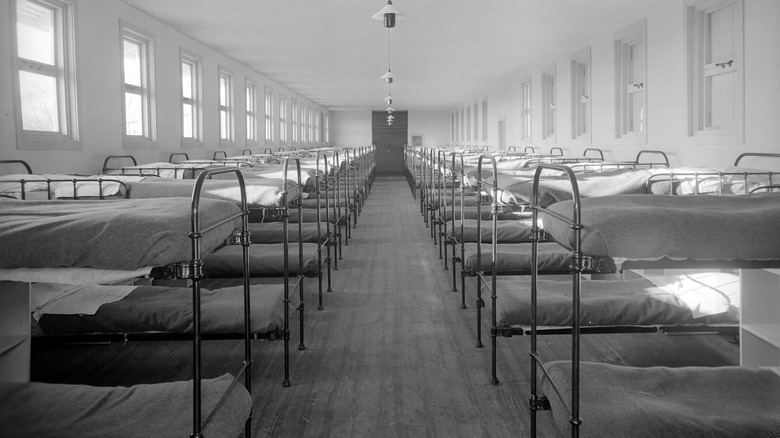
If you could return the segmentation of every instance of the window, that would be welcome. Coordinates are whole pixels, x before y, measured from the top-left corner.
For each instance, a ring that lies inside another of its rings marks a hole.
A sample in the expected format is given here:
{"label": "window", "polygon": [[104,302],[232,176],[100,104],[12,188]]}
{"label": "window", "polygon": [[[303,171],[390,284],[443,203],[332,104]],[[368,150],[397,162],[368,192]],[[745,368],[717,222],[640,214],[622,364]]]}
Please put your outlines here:
{"label": "window", "polygon": [[590,48],[588,47],[580,51],[573,56],[571,60],[572,100],[572,139],[582,139],[589,140],[591,132],[591,94],[591,83]]}
{"label": "window", "polygon": [[530,143],[531,139],[531,77],[526,77],[521,83],[521,105],[522,103],[521,112],[521,142]]}
{"label": "window", "polygon": [[465,139],[468,141],[472,140],[471,139],[471,107],[469,104],[466,108],[465,115],[466,135]]}
{"label": "window", "polygon": [[124,138],[126,142],[146,142],[154,140],[154,111],[152,87],[153,83],[153,39],[147,34],[126,24],[122,24],[122,66]]}
{"label": "window", "polygon": [[326,144],[330,143],[329,134],[329,114],[325,113],[323,116],[324,135],[324,139],[323,140]]}
{"label": "window", "polygon": [[314,128],[313,111],[311,107],[308,107],[307,130],[307,142],[310,142],[309,143],[314,141]]}
{"label": "window", "polygon": [[646,46],[645,42],[646,24],[643,20],[625,30],[616,36],[615,41],[616,97],[616,138],[624,138],[635,139],[642,143],[646,142]]}
{"label": "window", "polygon": [[180,55],[182,94],[182,135],[183,145],[200,143],[202,137],[201,84],[201,68],[202,62],[200,58],[181,49]]}
{"label": "window", "polygon": [[288,130],[287,123],[287,100],[284,95],[280,94],[279,97],[279,139],[281,143],[287,143],[287,131]]}
{"label": "window", "polygon": [[273,90],[266,88],[264,93],[265,109],[265,139],[267,143],[274,142],[273,121]]}
{"label": "window", "polygon": [[292,143],[299,143],[298,112],[298,108],[296,99],[291,99],[291,113]]}
{"label": "window", "polygon": [[473,137],[474,141],[479,141],[479,123],[478,104],[474,103],[473,106]]}
{"label": "window", "polygon": [[455,142],[457,141],[456,136],[456,129],[455,112],[451,113],[451,142]]}
{"label": "window", "polygon": [[691,5],[689,0],[686,12],[688,94],[688,140],[722,144],[727,143],[740,144],[744,143],[744,111],[743,107],[744,95],[743,46],[744,32],[742,0],[717,0]]}
{"label": "window", "polygon": [[486,99],[482,101],[482,140],[487,143],[488,137],[487,125],[488,119],[488,103]]}
{"label": "window", "polygon": [[556,130],[556,73],[555,65],[553,64],[542,71],[542,138],[555,140]]}
{"label": "window", "polygon": [[15,11],[15,44],[13,44],[14,96],[17,109],[16,118],[18,149],[81,149],[78,139],[73,26],[73,6],[69,3],[52,0],[17,0]]}
{"label": "window", "polygon": [[302,101],[300,104],[300,116],[299,120],[300,136],[299,141],[304,144],[307,140],[306,139],[306,106]]}
{"label": "window", "polygon": [[468,141],[468,139],[465,135],[465,131],[466,119],[465,110],[461,109],[459,112],[459,117],[460,117],[459,121],[460,127],[460,138],[462,142],[464,142]]}
{"label": "window", "polygon": [[233,74],[221,68],[219,70],[219,102],[218,107],[219,113],[220,143],[232,143],[234,138],[233,129]]}
{"label": "window", "polygon": [[316,110],[314,116],[314,141],[318,144],[321,140],[321,114],[319,110]]}
{"label": "window", "polygon": [[247,80],[245,85],[246,95],[246,138],[247,142],[253,143],[257,142],[257,88],[255,83]]}

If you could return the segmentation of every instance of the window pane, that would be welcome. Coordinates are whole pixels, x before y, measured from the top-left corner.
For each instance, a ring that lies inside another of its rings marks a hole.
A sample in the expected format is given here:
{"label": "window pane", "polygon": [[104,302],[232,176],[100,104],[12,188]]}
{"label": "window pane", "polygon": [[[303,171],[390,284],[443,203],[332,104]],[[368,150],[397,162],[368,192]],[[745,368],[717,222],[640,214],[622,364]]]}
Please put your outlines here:
{"label": "window pane", "polygon": [[183,61],[182,66],[182,95],[184,98],[193,99],[192,91],[193,87],[192,86],[193,81],[192,72],[192,65]]}
{"label": "window pane", "polygon": [[18,56],[27,59],[51,65],[55,65],[55,42],[54,11],[32,3],[28,1],[20,0],[17,8]]}
{"label": "window pane", "polygon": [[629,120],[628,132],[640,132],[644,131],[644,93],[640,92],[635,93],[630,93],[628,97],[629,101],[628,109],[629,109],[628,122]]}
{"label": "window pane", "polygon": [[228,139],[228,115],[227,111],[223,110],[220,110],[220,138],[223,139]]}
{"label": "window pane", "polygon": [[723,8],[709,15],[709,29],[710,33],[709,38],[710,43],[707,63],[722,62],[734,59],[734,31],[733,27],[734,17],[734,5]]}
{"label": "window pane", "polygon": [[126,134],[129,135],[136,135],[140,136],[144,135],[143,126],[143,100],[140,95],[132,93],[125,93],[125,100]]}
{"label": "window pane", "polygon": [[183,120],[183,132],[182,134],[184,138],[194,138],[193,131],[194,124],[193,113],[193,108],[191,104],[184,103],[182,108]]}
{"label": "window pane", "polygon": [[20,89],[22,112],[22,129],[27,130],[55,132],[59,132],[59,128],[56,79],[52,77],[36,74],[25,71],[19,71],[20,85]]}
{"label": "window pane", "polygon": [[227,106],[227,101],[228,89],[227,78],[223,76],[219,78],[219,101],[220,105]]}
{"label": "window pane", "polygon": [[707,119],[706,128],[720,129],[733,127],[735,118],[734,85],[734,73],[728,73],[709,77],[707,80],[707,100],[706,117]]}
{"label": "window pane", "polygon": [[142,49],[141,44],[133,41],[124,40],[124,79],[126,84],[134,85],[139,87],[142,86],[141,79],[141,51]]}
{"label": "window pane", "polygon": [[629,45],[628,51],[629,61],[629,84],[638,83],[644,83],[645,67],[645,48],[643,43]]}

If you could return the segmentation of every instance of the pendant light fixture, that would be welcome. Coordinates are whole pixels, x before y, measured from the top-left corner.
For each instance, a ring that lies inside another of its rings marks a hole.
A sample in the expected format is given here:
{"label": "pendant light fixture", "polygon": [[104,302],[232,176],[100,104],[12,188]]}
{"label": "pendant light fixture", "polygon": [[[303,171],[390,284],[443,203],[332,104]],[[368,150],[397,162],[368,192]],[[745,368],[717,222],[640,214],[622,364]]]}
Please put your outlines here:
{"label": "pendant light fixture", "polygon": [[373,19],[378,20],[382,20],[385,28],[394,28],[396,23],[396,19],[400,19],[405,17],[404,14],[399,13],[393,4],[392,0],[388,0],[386,5],[378,12],[372,16]]}
{"label": "pendant light fixture", "polygon": [[[372,16],[373,19],[383,21],[383,25],[387,30],[387,72],[380,78],[385,80],[388,86],[388,95],[384,100],[390,105],[392,104],[392,98],[391,85],[394,81],[394,77],[391,70],[390,64],[390,29],[395,28],[396,20],[404,17],[404,15],[399,13],[393,4],[391,0],[387,0],[387,4],[378,12]],[[391,106],[386,109],[388,113],[387,122],[388,126],[392,126],[394,118],[393,114],[393,109]]]}

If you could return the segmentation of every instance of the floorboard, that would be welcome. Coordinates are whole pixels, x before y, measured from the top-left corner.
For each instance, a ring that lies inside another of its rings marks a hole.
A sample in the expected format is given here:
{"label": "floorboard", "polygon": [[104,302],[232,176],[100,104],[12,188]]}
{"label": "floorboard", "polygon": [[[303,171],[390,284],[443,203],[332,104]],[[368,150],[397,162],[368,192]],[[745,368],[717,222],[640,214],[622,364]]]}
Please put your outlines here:
{"label": "floorboard", "polygon": [[[253,437],[527,437],[529,420],[526,405],[529,369],[529,338],[518,337],[498,339],[498,363],[499,385],[489,385],[490,359],[487,314],[483,323],[483,339],[487,348],[476,348],[474,308],[460,309],[460,292],[451,292],[451,273],[445,269],[419,211],[419,202],[413,199],[405,178],[398,176],[378,177],[333,277],[333,292],[326,295],[323,310],[316,310],[316,284],[311,280],[307,283],[306,350],[296,351],[297,332],[291,334],[291,387],[283,387],[282,342],[253,340],[254,358],[253,374],[254,398]],[[32,380],[101,385],[128,385],[190,378],[190,343],[170,341],[75,345],[35,345],[33,352]],[[637,366],[731,365],[738,364],[738,347],[725,337],[713,335],[667,336],[660,334],[614,334],[583,336],[582,359]],[[210,341],[205,344],[203,361],[206,377],[231,371],[243,355],[239,341]],[[552,335],[539,338],[547,359],[565,359],[569,353],[569,337]],[[541,436],[559,436],[544,412],[539,416]]]}

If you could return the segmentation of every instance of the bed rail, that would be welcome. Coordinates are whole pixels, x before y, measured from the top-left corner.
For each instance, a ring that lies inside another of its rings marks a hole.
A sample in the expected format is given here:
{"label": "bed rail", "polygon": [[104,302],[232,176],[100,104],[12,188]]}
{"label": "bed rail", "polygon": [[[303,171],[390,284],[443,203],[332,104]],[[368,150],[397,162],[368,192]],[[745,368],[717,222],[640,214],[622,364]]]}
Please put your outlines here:
{"label": "bed rail", "polygon": [[132,162],[132,166],[137,166],[137,162],[134,156],[130,155],[109,155],[104,160],[102,168],[101,173],[105,174],[112,170],[118,170],[123,167],[109,167],[109,163],[116,160],[128,160],[128,159]]}

